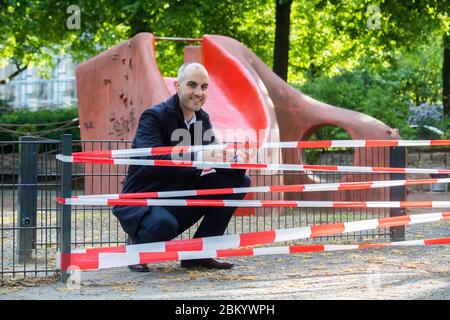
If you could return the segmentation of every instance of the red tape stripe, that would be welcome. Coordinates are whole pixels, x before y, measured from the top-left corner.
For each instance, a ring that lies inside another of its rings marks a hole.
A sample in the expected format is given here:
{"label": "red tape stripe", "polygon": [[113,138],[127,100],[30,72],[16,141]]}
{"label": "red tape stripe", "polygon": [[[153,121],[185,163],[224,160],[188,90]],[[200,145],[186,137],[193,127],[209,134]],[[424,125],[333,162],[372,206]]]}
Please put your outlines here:
{"label": "red tape stripe", "polygon": [[119,194],[119,199],[128,199],[151,198],[158,198],[158,192],[142,192],[140,193],[132,193],[126,194],[128,193],[123,193]]}
{"label": "red tape stripe", "polygon": [[165,261],[178,260],[179,258],[178,252],[145,252],[143,253],[139,253],[140,264],[144,263],[161,262]]}
{"label": "red tape stripe", "polygon": [[120,206],[120,205],[127,206],[148,206],[148,202],[145,200],[126,199],[126,201],[122,201],[121,199],[108,199],[107,202],[108,205],[113,206],[117,205]]}
{"label": "red tape stripe", "polygon": [[331,234],[338,234],[343,233],[345,229],[345,225],[343,223],[339,223],[337,224],[321,225],[311,226],[311,238],[330,235]]}
{"label": "red tape stripe", "polygon": [[165,250],[168,251],[202,251],[203,249],[203,239],[201,238],[195,238],[193,239],[179,240],[175,240],[169,241],[165,243]]}
{"label": "red tape stripe", "polygon": [[94,270],[99,268],[99,257],[98,253],[87,254],[81,253],[62,253],[60,257],[61,261],[61,270],[64,271],[68,270],[72,266],[76,266],[83,270]]}
{"label": "red tape stripe", "polygon": [[450,244],[450,237],[446,238],[436,239],[432,239],[424,240],[425,245],[429,245],[444,244]]}
{"label": "red tape stripe", "polygon": [[325,246],[322,244],[318,244],[316,245],[307,245],[293,246],[289,247],[290,253],[294,253],[313,252],[320,252],[325,250]]}
{"label": "red tape stripe", "polygon": [[393,226],[397,226],[401,224],[408,224],[411,220],[409,216],[397,216],[399,217],[378,218],[379,228],[384,228]]}
{"label": "red tape stripe", "polygon": [[193,199],[191,200],[187,199],[186,202],[187,206],[218,206],[220,207],[225,206],[224,200],[208,200],[200,199],[202,200]]}
{"label": "red tape stripe", "polygon": [[377,140],[373,141],[369,140],[366,140],[366,147],[380,147],[380,145],[385,146],[398,146],[398,141],[396,140]]}
{"label": "red tape stripe", "polygon": [[400,201],[400,208],[432,208],[432,201],[416,201],[412,202],[404,201]]}
{"label": "red tape stripe", "polygon": [[346,208],[350,206],[350,207],[355,208],[365,208],[367,207],[367,203],[365,202],[360,202],[342,201],[337,201],[332,203],[332,207],[335,208]]}
{"label": "red tape stripe", "polygon": [[196,190],[196,194],[199,196],[205,195],[209,195],[228,194],[233,194],[234,192],[233,188],[222,188],[220,189],[207,189],[201,190],[203,189]]}
{"label": "red tape stripe", "polygon": [[430,144],[433,146],[443,146],[450,145],[450,140],[430,140]]}
{"label": "red tape stripe", "polygon": [[305,165],[302,167],[306,170],[312,169],[317,170],[334,171],[338,171],[338,166],[316,165]]}
{"label": "red tape stripe", "polygon": [[253,249],[249,248],[250,249],[239,249],[221,250],[217,250],[217,256],[218,258],[227,257],[246,256],[250,256],[254,255],[254,253]]}
{"label": "red tape stripe", "polygon": [[332,145],[332,141],[330,140],[324,140],[320,141],[299,141],[297,144],[297,148],[330,148]]}
{"label": "red tape stripe", "polygon": [[249,233],[243,234],[240,235],[240,246],[247,246],[259,244],[264,243],[272,243],[275,241],[276,237],[276,233],[273,229],[272,231],[260,232]]}

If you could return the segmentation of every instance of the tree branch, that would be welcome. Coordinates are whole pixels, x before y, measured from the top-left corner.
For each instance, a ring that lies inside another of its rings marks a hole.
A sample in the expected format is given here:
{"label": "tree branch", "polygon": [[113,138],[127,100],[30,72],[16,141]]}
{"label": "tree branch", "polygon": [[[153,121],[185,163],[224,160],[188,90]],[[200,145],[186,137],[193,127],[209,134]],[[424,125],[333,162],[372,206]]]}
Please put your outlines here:
{"label": "tree branch", "polygon": [[28,65],[28,64],[22,67],[21,68],[20,63],[15,62],[15,63],[17,70],[12,73],[8,76],[3,79],[0,80],[0,84],[7,84],[22,72],[27,69]]}

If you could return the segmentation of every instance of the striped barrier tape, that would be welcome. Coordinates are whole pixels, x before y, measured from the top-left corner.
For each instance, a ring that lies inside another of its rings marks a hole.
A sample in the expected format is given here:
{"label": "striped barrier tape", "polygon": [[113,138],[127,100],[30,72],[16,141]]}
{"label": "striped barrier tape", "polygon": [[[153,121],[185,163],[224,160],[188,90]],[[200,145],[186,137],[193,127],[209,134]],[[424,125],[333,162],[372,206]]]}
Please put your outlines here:
{"label": "striped barrier tape", "polygon": [[214,258],[272,255],[334,251],[362,249],[388,247],[422,246],[439,245],[446,245],[450,244],[450,236],[443,238],[439,238],[381,243],[375,243],[348,245],[327,245],[322,244],[300,245],[259,248],[246,248],[223,250],[190,251],[152,252],[138,252],[87,254],[81,259],[71,262],[73,267],[74,263],[82,270],[104,269],[108,268],[121,267],[137,264],[152,263],[168,261]]}
{"label": "striped barrier tape", "polygon": [[104,252],[113,253],[134,252],[143,251],[154,252],[177,251],[197,251],[236,248],[244,246],[259,245],[278,242],[312,238],[332,235],[336,234],[353,232],[408,225],[441,221],[450,220],[450,212],[439,212],[435,213],[426,213],[364,220],[330,224],[314,225],[305,227],[281,229],[240,234],[216,236],[210,237],[168,241],[142,244],[128,245],[124,245],[113,247],[90,248],[72,251],[72,253],[100,253]]}
{"label": "striped barrier tape", "polygon": [[450,208],[450,201],[301,201],[279,200],[242,200],[186,199],[117,199],[95,198],[65,198],[57,197],[55,201],[65,205],[79,205],[102,206],[156,206],[195,207],[199,206],[216,207],[272,207],[321,208]]}
{"label": "striped barrier tape", "polygon": [[107,150],[83,152],[76,152],[72,154],[75,156],[114,158],[174,154],[213,150],[252,148],[299,148],[303,149],[326,148],[354,148],[363,147],[367,148],[376,147],[395,147],[428,146],[450,146],[450,140],[324,140],[320,141],[299,141],[277,142],[270,142],[258,143],[252,142],[228,144],[201,145],[187,146],[168,146],[148,148],[125,149],[117,150]]}
{"label": "striped barrier tape", "polygon": [[305,192],[328,191],[358,190],[365,189],[381,188],[398,186],[428,184],[450,183],[450,178],[439,178],[435,179],[417,179],[395,180],[370,181],[352,182],[336,183],[281,185],[253,187],[231,188],[202,189],[196,190],[181,190],[173,191],[151,192],[129,193],[94,195],[72,196],[71,199],[88,199],[92,198],[121,199],[163,198],[197,196],[248,193],[273,192]]}
{"label": "striped barrier tape", "polygon": [[[249,233],[199,238],[159,242],[131,245],[124,245],[112,247],[91,248],[79,250],[75,250],[70,253],[65,253],[61,254],[58,264],[63,270],[71,265],[76,265],[83,266],[87,264],[93,269],[98,268],[98,258],[99,254],[115,253],[130,253],[139,254],[139,252],[150,252],[159,253],[179,251],[205,251],[238,248],[247,246],[258,245],[287,241],[320,237],[353,232],[408,225],[441,221],[450,220],[450,212],[441,212],[437,213],[429,213],[382,218],[348,222],[332,224],[314,225],[305,227],[282,229]],[[97,262],[93,261],[93,257],[97,257]],[[127,262],[125,265],[131,264]]]}
{"label": "striped barrier tape", "polygon": [[100,158],[72,156],[56,155],[57,159],[64,162],[81,163],[106,164],[125,165],[165,166],[184,167],[193,167],[205,169],[210,168],[237,169],[251,169],[281,171],[324,171],[339,172],[362,173],[414,173],[437,174],[450,174],[450,169],[430,169],[408,168],[372,167],[350,166],[313,165],[281,164],[253,163],[225,162],[211,162],[189,161],[167,160],[124,159]]}

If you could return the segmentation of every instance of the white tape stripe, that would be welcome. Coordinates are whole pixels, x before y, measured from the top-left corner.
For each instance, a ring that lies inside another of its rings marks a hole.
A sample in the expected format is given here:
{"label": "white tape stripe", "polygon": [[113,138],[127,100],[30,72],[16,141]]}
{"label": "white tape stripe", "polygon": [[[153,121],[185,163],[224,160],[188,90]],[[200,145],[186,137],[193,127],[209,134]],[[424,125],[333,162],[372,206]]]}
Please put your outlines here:
{"label": "white tape stripe", "polygon": [[428,169],[410,168],[405,168],[405,173],[425,173],[438,174],[439,172],[439,170],[437,169]]}
{"label": "white tape stripe", "polygon": [[432,208],[449,208],[450,206],[450,201],[432,201]]}
{"label": "white tape stripe", "polygon": [[187,201],[184,199],[167,199],[169,200],[163,199],[147,199],[148,206],[172,206],[187,206]]}
{"label": "white tape stripe", "polygon": [[392,246],[423,246],[425,245],[425,241],[423,240],[409,240],[411,241],[396,242],[392,242],[391,245]]}
{"label": "white tape stripe", "polygon": [[260,192],[269,192],[271,191],[270,186],[263,186],[259,187],[249,187],[233,188],[233,192],[236,193],[241,193]]}
{"label": "white tape stripe", "polygon": [[215,251],[179,251],[178,254],[179,260],[188,260],[195,259],[212,258],[216,258],[217,256],[217,252]]}
{"label": "white tape stripe", "polygon": [[399,140],[399,146],[429,146],[431,145],[431,141],[429,140]]}
{"label": "white tape stripe", "polygon": [[59,155],[56,155],[56,159],[61,161],[64,162],[73,162],[74,160],[73,161],[73,156],[65,156],[61,154],[57,154]]}
{"label": "white tape stripe", "polygon": [[425,223],[430,222],[439,221],[443,219],[443,216],[441,212],[437,213],[423,214],[413,214],[408,217],[410,217],[410,221],[409,224]]}
{"label": "white tape stripe", "polygon": [[343,233],[353,232],[358,231],[376,229],[379,225],[378,219],[370,219],[372,220],[356,221],[348,222],[344,222],[344,229]]}
{"label": "white tape stripe", "polygon": [[[337,170],[335,171],[342,172],[351,172],[368,173],[372,173],[374,172],[372,167],[364,167],[346,166],[337,166]],[[381,174],[381,171],[380,172]]]}
{"label": "white tape stripe", "polygon": [[331,142],[331,146],[332,148],[347,147],[365,147],[366,145],[366,140],[351,140],[351,142],[344,140],[332,140]]}
{"label": "white tape stripe", "polygon": [[329,201],[296,201],[297,205],[297,207],[312,207],[325,208],[329,208],[333,207],[333,203],[335,202]]}
{"label": "white tape stripe", "polygon": [[263,206],[261,201],[257,200],[223,200],[225,207],[261,207]]}
{"label": "white tape stripe", "polygon": [[308,192],[315,191],[335,191],[339,189],[339,187],[343,184],[339,183],[328,183],[324,184],[308,184],[304,185],[304,191],[310,191]]}
{"label": "white tape stripe", "polygon": [[126,252],[165,252],[166,250],[166,246],[165,242],[153,242],[155,243],[150,243],[131,245],[127,245],[126,248]]}
{"label": "white tape stripe", "polygon": [[407,182],[404,180],[399,180],[397,181],[394,180],[390,181],[373,181],[372,184],[371,188],[378,188],[394,186],[400,186],[405,184]]}
{"label": "white tape stripe", "polygon": [[78,199],[98,198],[102,198],[114,200],[119,199],[119,194],[105,194],[103,195],[89,195],[77,196]]}
{"label": "white tape stripe", "polygon": [[284,246],[280,247],[273,247],[261,248],[257,248],[253,249],[253,254],[254,256],[261,255],[268,255],[285,254],[289,254],[290,252],[290,250],[288,246]]}
{"label": "white tape stripe", "polygon": [[342,250],[346,250],[359,249],[359,245],[324,245],[324,251],[331,251]]}
{"label": "white tape stripe", "polygon": [[371,202],[366,202],[367,208],[399,208],[400,206],[400,201],[375,201]]}
{"label": "white tape stripe", "polygon": [[240,236],[238,235],[225,235],[223,236],[207,237],[203,238],[203,249],[206,250],[216,250],[221,249],[236,248],[240,246]]}
{"label": "white tape stripe", "polygon": [[112,157],[131,157],[144,156],[150,156],[153,148],[140,148],[138,149],[128,149],[116,150],[112,150]]}
{"label": "white tape stripe", "polygon": [[158,192],[158,196],[162,198],[170,197],[187,196],[196,196],[197,194],[196,190],[181,190],[177,191],[166,191]]}
{"label": "white tape stripe", "polygon": [[75,249],[77,250],[72,250],[71,253],[78,254],[84,254],[88,251],[85,249]]}
{"label": "white tape stripe", "polygon": [[303,227],[299,228],[295,228],[285,229],[275,230],[275,242],[287,241],[301,239],[306,239],[311,237],[311,227]]}
{"label": "white tape stripe", "polygon": [[102,206],[107,206],[108,204],[108,199],[104,198],[105,199],[99,198],[82,198],[84,199],[78,198],[69,198],[67,199],[66,200],[66,204],[69,205],[83,205]]}
{"label": "white tape stripe", "polygon": [[126,254],[120,253],[99,253],[99,265],[98,269],[103,269],[108,268],[119,267],[129,265],[139,264],[140,260],[139,253],[132,252],[130,253],[124,253]]}

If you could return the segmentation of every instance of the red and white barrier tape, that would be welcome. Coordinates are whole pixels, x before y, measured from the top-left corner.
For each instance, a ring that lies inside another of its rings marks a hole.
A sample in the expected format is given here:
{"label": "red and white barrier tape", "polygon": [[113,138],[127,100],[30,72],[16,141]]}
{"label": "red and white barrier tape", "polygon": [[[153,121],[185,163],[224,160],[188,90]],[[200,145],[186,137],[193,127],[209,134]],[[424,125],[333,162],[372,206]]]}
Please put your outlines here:
{"label": "red and white barrier tape", "polygon": [[440,238],[394,242],[347,245],[326,245],[322,244],[300,245],[259,248],[246,248],[225,250],[187,251],[155,252],[147,252],[143,251],[139,252],[113,253],[86,254],[82,257],[79,255],[71,261],[72,266],[76,265],[81,270],[106,269],[106,268],[123,267],[129,265],[169,261],[211,258],[272,255],[317,252],[348,250],[389,247],[444,245],[450,244],[450,237]]}
{"label": "red and white barrier tape", "polygon": [[[205,251],[236,248],[255,245],[259,245],[279,242],[328,236],[338,234],[383,228],[434,222],[446,220],[450,220],[450,212],[441,212],[437,213],[429,213],[356,221],[332,224],[314,225],[306,227],[292,228],[249,233],[180,240],[174,240],[162,242],[149,243],[133,245],[124,245],[113,247],[90,248],[79,250],[75,250],[70,253],[62,254],[62,270],[71,265],[78,265],[82,266],[86,263],[94,268],[98,268],[98,258],[99,254],[113,253],[131,253],[138,254],[141,252],[150,252],[159,253],[181,251]],[[97,262],[91,260],[97,255]],[[124,262],[126,265],[135,263]]]}
{"label": "red and white barrier tape", "polygon": [[107,150],[83,152],[75,152],[72,156],[95,157],[104,157],[111,158],[144,156],[157,155],[174,154],[213,150],[253,148],[299,148],[303,149],[326,148],[356,148],[363,147],[368,148],[375,147],[430,146],[450,146],[450,140],[324,140],[322,141],[299,141],[277,142],[253,143],[255,142],[227,144],[204,145],[186,146],[168,146],[147,148],[112,150]]}
{"label": "red and white barrier tape", "polygon": [[427,184],[450,183],[450,178],[440,178],[436,179],[417,179],[395,180],[370,181],[335,183],[284,185],[253,187],[231,188],[202,189],[194,190],[183,190],[173,191],[151,192],[129,193],[94,195],[72,196],[71,199],[88,199],[92,198],[109,199],[134,199],[157,198],[183,197],[196,196],[233,194],[246,193],[275,192],[305,192],[328,191],[358,190],[365,189],[381,188],[398,186]]}
{"label": "red and white barrier tape", "polygon": [[165,166],[182,167],[193,167],[205,169],[210,168],[237,169],[251,169],[281,171],[324,171],[339,172],[362,173],[414,173],[437,174],[450,174],[450,169],[430,169],[408,168],[372,167],[350,166],[311,165],[283,164],[251,163],[227,162],[211,162],[189,161],[167,160],[124,159],[101,158],[85,157],[56,155],[57,159],[64,162],[81,163],[106,164],[125,165]]}
{"label": "red and white barrier tape", "polygon": [[195,207],[199,206],[216,207],[272,207],[323,208],[450,208],[450,201],[299,201],[277,200],[231,200],[197,199],[116,199],[94,198],[63,198],[57,197],[57,201],[61,204],[68,205],[116,206],[156,206]]}

